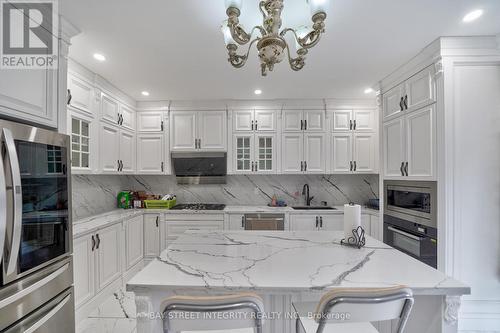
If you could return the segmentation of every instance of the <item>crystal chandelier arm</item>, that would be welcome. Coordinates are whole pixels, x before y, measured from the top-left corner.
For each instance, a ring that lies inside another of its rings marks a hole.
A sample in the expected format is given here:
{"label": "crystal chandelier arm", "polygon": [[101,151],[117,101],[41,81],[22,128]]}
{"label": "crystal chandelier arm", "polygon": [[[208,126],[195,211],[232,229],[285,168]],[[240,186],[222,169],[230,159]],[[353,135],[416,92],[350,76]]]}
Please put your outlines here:
{"label": "crystal chandelier arm", "polygon": [[249,45],[246,54],[240,55],[237,54],[237,45],[233,44],[231,44],[227,45],[227,48],[229,56],[228,60],[231,64],[232,66],[236,68],[240,68],[244,66],[248,58],[248,56],[251,50],[252,45],[259,40],[261,39],[259,38],[255,38],[257,39],[252,40]]}
{"label": "crystal chandelier arm", "polygon": [[322,32],[317,30],[313,30],[305,36],[302,38],[299,37],[294,29],[289,28],[285,28],[280,34],[281,38],[285,36],[287,32],[291,32],[297,42],[301,47],[301,48],[308,49],[313,47],[318,44],[319,41],[321,37]]}
{"label": "crystal chandelier arm", "polygon": [[254,26],[250,32],[251,33],[247,33],[239,23],[235,24],[233,24],[229,23],[228,26],[230,30],[232,38],[240,45],[244,45],[250,42],[252,36],[255,30],[257,30],[260,32],[261,36],[265,36],[265,31],[263,27],[259,26]]}

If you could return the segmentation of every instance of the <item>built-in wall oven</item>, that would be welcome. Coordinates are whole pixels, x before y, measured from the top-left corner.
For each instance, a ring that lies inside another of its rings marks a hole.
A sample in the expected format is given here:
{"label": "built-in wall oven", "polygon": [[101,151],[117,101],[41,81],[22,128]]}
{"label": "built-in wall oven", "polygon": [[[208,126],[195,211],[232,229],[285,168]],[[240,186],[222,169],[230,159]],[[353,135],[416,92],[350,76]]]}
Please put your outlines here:
{"label": "built-in wall oven", "polygon": [[437,269],[437,217],[436,182],[410,181],[384,181],[384,242],[389,245]]}
{"label": "built-in wall oven", "polygon": [[[24,322],[23,328],[37,318],[35,310],[40,311],[40,319],[45,327],[54,327],[54,318],[61,318],[60,310],[72,314],[64,319],[72,323],[73,314],[69,309],[73,309],[72,286],[72,262],[71,258],[72,244],[71,211],[70,195],[71,191],[70,166],[70,140],[68,136],[51,131],[8,121],[0,120],[0,277],[0,312],[3,314],[0,319],[0,331]],[[37,321],[34,326],[43,324]],[[59,302],[52,301],[61,298]]]}

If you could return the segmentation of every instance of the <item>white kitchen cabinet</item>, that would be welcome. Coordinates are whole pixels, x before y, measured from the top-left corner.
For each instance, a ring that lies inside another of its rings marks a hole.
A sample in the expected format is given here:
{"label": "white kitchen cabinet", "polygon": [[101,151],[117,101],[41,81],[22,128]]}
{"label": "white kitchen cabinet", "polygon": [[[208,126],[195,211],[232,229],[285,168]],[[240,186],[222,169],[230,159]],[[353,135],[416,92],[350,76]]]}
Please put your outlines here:
{"label": "white kitchen cabinet", "polygon": [[246,131],[267,132],[271,132],[276,131],[276,116],[277,112],[274,110],[238,110],[233,112],[233,131],[237,132]]}
{"label": "white kitchen cabinet", "polygon": [[207,151],[223,151],[227,149],[227,116],[226,111],[211,111],[209,112],[199,112],[197,115],[198,137],[198,145],[200,150]]}
{"label": "white kitchen cabinet", "polygon": [[135,133],[124,130],[120,130],[120,143],[119,147],[120,157],[120,172],[127,173],[131,174],[135,172],[136,168],[136,140]]}
{"label": "white kitchen cabinet", "polygon": [[384,120],[388,120],[388,119],[397,115],[404,111],[403,101],[404,99],[404,84],[400,84],[387,92],[383,94],[382,101],[383,99],[383,114]]}
{"label": "white kitchen cabinet", "polygon": [[228,229],[232,231],[235,230],[245,230],[244,215],[245,214],[230,214],[229,217]]}
{"label": "white kitchen cabinet", "polygon": [[332,136],[332,142],[331,146],[332,152],[331,160],[332,170],[333,173],[375,173],[375,146],[376,148],[375,135],[372,133],[355,133],[353,134],[345,132],[346,133],[334,133]]}
{"label": "white kitchen cabinet", "polygon": [[290,227],[292,231],[339,231],[343,230],[343,214],[291,214],[290,217],[291,223]]}
{"label": "white kitchen cabinet", "polygon": [[118,127],[102,122],[101,121],[99,129],[99,171],[103,173],[119,173],[120,146],[120,131]]}
{"label": "white kitchen cabinet", "polygon": [[376,123],[375,119],[376,114],[375,110],[335,110],[331,112],[333,121],[332,130],[334,133],[343,132],[348,132],[352,131],[357,132],[375,132],[376,128]]}
{"label": "white kitchen cabinet", "polygon": [[71,160],[72,174],[90,173],[97,169],[98,154],[97,150],[98,146],[98,133],[97,124],[98,122],[85,113],[78,111],[74,109],[68,108],[68,133],[71,137]]}
{"label": "white kitchen cabinet", "polygon": [[303,134],[289,133],[284,133],[282,136],[282,149],[281,151],[282,155],[281,159],[282,173],[289,173],[294,174],[303,172],[304,141]]}
{"label": "white kitchen cabinet", "polygon": [[309,173],[326,174],[326,140],[324,134],[313,134],[306,133],[304,136],[304,172]]}
{"label": "white kitchen cabinet", "polygon": [[165,169],[164,155],[165,151],[164,137],[163,133],[153,134],[137,134],[137,174],[163,174]]}
{"label": "white kitchen cabinet", "polygon": [[101,93],[101,104],[100,108],[101,112],[101,120],[107,121],[113,124],[119,125],[119,102],[112,97],[104,93]]}
{"label": "white kitchen cabinet", "polygon": [[276,159],[277,155],[276,150],[276,135],[271,133],[267,134],[255,133],[257,134],[249,133],[245,134],[233,134],[233,158],[234,172],[246,174],[251,173],[271,174],[277,172]]}
{"label": "white kitchen cabinet", "polygon": [[435,151],[436,147],[435,128],[435,106],[429,106],[409,114],[406,118],[407,140],[407,161],[405,165],[407,176],[412,177],[428,177],[432,178],[435,174]]}
{"label": "white kitchen cabinet", "polygon": [[94,89],[93,84],[69,72],[67,85],[68,89],[68,105],[77,109],[91,116],[94,116],[95,102],[94,104],[95,97],[95,93]]}
{"label": "white kitchen cabinet", "polygon": [[435,68],[434,66],[430,66],[406,80],[405,85],[405,109],[409,112],[416,110],[433,103],[436,101],[435,84],[434,82]]}
{"label": "white kitchen cabinet", "polygon": [[77,308],[82,304],[94,297],[96,291],[95,278],[95,272],[96,258],[94,250],[95,250],[95,238],[91,235],[85,235],[85,236],[78,238],[73,241],[73,269],[74,281],[75,303],[75,307]]}
{"label": "white kitchen cabinet", "polygon": [[397,177],[404,176],[403,169],[406,156],[405,139],[405,120],[403,116],[399,118],[395,119],[383,124],[384,164],[384,175],[387,177]]}
{"label": "white kitchen cabinet", "polygon": [[132,109],[129,107],[122,104],[120,106],[120,114],[121,118],[120,125],[125,128],[131,130],[135,130],[136,118],[136,112]]}
{"label": "white kitchen cabinet", "polygon": [[157,257],[160,253],[160,238],[161,240],[160,225],[163,223],[161,214],[144,214],[144,256],[147,258],[152,258]]}
{"label": "white kitchen cabinet", "polygon": [[162,111],[146,111],[142,112],[137,112],[137,131],[142,133],[155,132],[164,132],[164,120]]}
{"label": "white kitchen cabinet", "polygon": [[436,125],[435,104],[434,104],[384,123],[383,141],[384,145],[384,159],[385,169],[384,176],[388,178],[393,178],[421,180],[433,180],[436,176],[435,167],[436,169]]}
{"label": "white kitchen cabinet", "polygon": [[58,74],[57,70],[13,70],[2,70],[0,82],[0,111],[3,115],[23,120],[39,125],[43,125],[56,128],[58,117],[57,111],[58,99]]}
{"label": "white kitchen cabinet", "polygon": [[283,110],[282,115],[282,128],[283,132],[296,132],[300,131],[315,132],[323,132],[325,129],[325,110]]}
{"label": "white kitchen cabinet", "polygon": [[102,122],[100,123],[99,138],[99,165],[100,163],[99,171],[102,173],[135,173],[136,151],[136,146],[135,133],[120,129],[116,126]]}
{"label": "white kitchen cabinet", "polygon": [[143,245],[144,239],[144,223],[143,216],[141,215],[128,220],[124,222],[125,224],[125,229],[126,245],[125,249],[126,253],[126,270],[131,268],[142,260],[144,256],[144,249]]}
{"label": "white kitchen cabinet", "polygon": [[225,111],[171,111],[170,132],[170,138],[171,142],[170,146],[172,151],[223,151],[227,149],[227,116]]}
{"label": "white kitchen cabinet", "polygon": [[98,266],[98,290],[103,288],[116,279],[119,278],[122,272],[121,267],[121,255],[120,251],[121,231],[122,227],[120,223],[101,229],[96,234],[96,246]]}

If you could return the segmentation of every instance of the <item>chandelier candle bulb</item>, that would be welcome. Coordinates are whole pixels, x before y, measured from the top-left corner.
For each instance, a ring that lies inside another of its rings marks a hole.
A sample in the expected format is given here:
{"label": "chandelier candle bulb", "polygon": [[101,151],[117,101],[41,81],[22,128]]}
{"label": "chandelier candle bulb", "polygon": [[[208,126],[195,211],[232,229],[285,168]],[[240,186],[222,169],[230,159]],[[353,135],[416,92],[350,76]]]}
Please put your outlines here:
{"label": "chandelier candle bulb", "polygon": [[236,8],[240,10],[241,10],[242,6],[242,0],[225,0],[225,3],[226,9],[231,8]]}
{"label": "chandelier candle bulb", "polygon": [[353,235],[352,230],[358,228],[361,224],[361,206],[353,204],[345,204],[344,207],[344,235],[346,240]]}
{"label": "chandelier candle bulb", "polygon": [[224,38],[225,45],[234,44],[236,45],[236,43],[232,37],[230,29],[228,26],[228,22],[226,19],[221,26],[221,30],[223,34]]}
{"label": "chandelier candle bulb", "polygon": [[314,16],[315,14],[322,13],[326,14],[329,7],[329,0],[308,0],[311,12],[311,15]]}

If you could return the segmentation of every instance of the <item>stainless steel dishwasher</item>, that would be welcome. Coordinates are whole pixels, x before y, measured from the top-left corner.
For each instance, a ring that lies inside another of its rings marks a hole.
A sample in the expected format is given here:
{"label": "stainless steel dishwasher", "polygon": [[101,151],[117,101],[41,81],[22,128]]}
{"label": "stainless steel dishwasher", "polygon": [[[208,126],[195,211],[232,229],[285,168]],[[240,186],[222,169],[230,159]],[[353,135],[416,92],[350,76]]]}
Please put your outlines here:
{"label": "stainless steel dishwasher", "polygon": [[249,214],[244,214],[244,229],[247,230],[274,230],[274,231],[278,230],[283,231],[284,229],[284,214],[266,213],[253,213]]}

